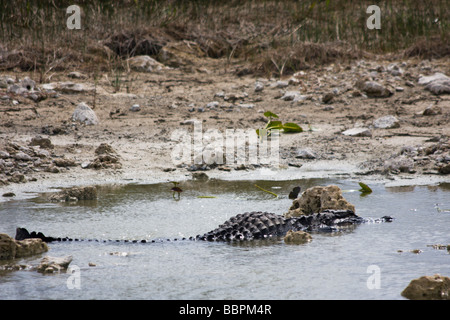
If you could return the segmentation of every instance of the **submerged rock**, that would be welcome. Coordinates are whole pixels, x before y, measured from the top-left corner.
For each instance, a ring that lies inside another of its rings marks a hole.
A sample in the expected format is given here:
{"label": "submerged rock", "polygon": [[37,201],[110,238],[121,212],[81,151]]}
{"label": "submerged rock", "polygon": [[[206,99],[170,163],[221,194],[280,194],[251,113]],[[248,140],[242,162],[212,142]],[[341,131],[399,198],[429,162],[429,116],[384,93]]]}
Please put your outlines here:
{"label": "submerged rock", "polygon": [[284,238],[284,242],[287,244],[302,244],[307,243],[312,241],[312,236],[308,233],[304,231],[295,231],[289,230]]}
{"label": "submerged rock", "polygon": [[93,200],[97,199],[97,188],[94,186],[87,186],[83,187],[74,187],[63,190],[55,194],[51,195],[48,199],[51,201],[66,201],[64,202],[83,200]]}
{"label": "submerged rock", "polygon": [[45,256],[41,261],[38,267],[37,266],[37,271],[43,273],[51,273],[60,272],[67,269],[69,265],[72,261],[72,256],[61,257],[57,257]]}

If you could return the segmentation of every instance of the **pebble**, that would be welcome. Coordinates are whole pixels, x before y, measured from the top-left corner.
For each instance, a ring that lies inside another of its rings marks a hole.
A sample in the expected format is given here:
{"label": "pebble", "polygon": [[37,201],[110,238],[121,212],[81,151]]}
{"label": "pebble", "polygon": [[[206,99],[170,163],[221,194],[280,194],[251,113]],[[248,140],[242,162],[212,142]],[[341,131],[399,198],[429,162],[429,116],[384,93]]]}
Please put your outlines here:
{"label": "pebble", "polygon": [[137,112],[141,110],[141,108],[139,104],[133,104],[130,108],[129,110],[133,112]]}

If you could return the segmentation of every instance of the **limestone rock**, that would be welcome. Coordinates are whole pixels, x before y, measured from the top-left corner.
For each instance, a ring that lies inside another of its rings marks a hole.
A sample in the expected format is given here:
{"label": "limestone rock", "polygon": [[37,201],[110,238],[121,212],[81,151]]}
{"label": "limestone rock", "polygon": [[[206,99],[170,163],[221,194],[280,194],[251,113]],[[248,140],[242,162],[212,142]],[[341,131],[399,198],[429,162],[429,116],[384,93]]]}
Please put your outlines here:
{"label": "limestone rock", "polygon": [[141,55],[139,56],[135,56],[128,59],[127,61],[131,69],[136,71],[143,72],[158,72],[166,68],[164,65],[149,56],[145,55]]}
{"label": "limestone rock", "polygon": [[347,136],[362,137],[372,137],[372,133],[370,129],[361,127],[362,128],[353,128],[343,131],[342,134]]}
{"label": "limestone rock", "polygon": [[327,209],[340,210],[348,210],[355,211],[355,207],[343,197],[341,189],[337,186],[333,185],[327,186],[318,186],[310,188],[303,192],[300,198],[295,199],[287,214],[286,212],[285,217],[292,217],[311,214],[321,212]]}
{"label": "limestone rock", "polygon": [[93,200],[97,199],[97,190],[95,186],[87,186],[83,187],[74,187],[63,190],[48,197],[50,201],[65,201],[67,202],[73,200],[77,201],[78,200]]}
{"label": "limestone rock", "polygon": [[295,231],[289,230],[284,238],[284,242],[287,244],[303,244],[312,241],[312,236],[308,233],[304,231]]}
{"label": "limestone rock", "polygon": [[423,276],[419,278],[412,280],[408,286],[401,292],[401,295],[406,298],[412,300],[450,300],[450,278],[436,274],[433,276]]}
{"label": "limestone rock", "polygon": [[0,234],[0,260],[7,260],[24,257],[28,256],[42,253],[48,251],[48,245],[40,239],[36,238],[27,239],[23,240],[16,240],[12,238],[6,234]]}
{"label": "limestone rock", "polygon": [[449,77],[442,73],[437,72],[433,75],[429,76],[423,76],[419,78],[418,83],[425,86],[425,90],[427,90],[437,95],[444,94],[449,94],[450,92],[450,77]]}
{"label": "limestone rock", "polygon": [[390,89],[376,82],[372,81],[367,81],[363,82],[358,82],[356,86],[362,91],[369,97],[378,98],[384,98],[389,97],[394,93]]}
{"label": "limestone rock", "polygon": [[54,146],[49,138],[45,138],[39,135],[37,135],[31,139],[31,141],[29,144],[29,146],[39,146],[42,148],[49,149],[53,149],[54,147]]}
{"label": "limestone rock", "polygon": [[257,81],[254,86],[254,91],[256,92],[260,92],[264,90],[264,84],[258,81]]}
{"label": "limestone rock", "polygon": [[58,167],[72,167],[77,165],[78,164],[74,161],[76,160],[65,158],[65,157],[63,158],[57,158],[53,160],[53,163]]}
{"label": "limestone rock", "polygon": [[40,87],[44,90],[49,91],[57,91],[69,94],[86,93],[94,92],[96,88],[93,85],[89,84],[78,83],[72,82],[57,82],[55,83],[50,83],[44,84]]}
{"label": "limestone rock", "polygon": [[316,155],[311,149],[307,148],[305,149],[301,149],[297,151],[297,156],[296,154],[295,158],[302,159],[314,159],[318,157]]}
{"label": "limestone rock", "polygon": [[95,113],[86,103],[82,102],[80,103],[79,103],[72,116],[72,120],[75,121],[80,122],[86,125],[95,125],[99,123],[98,119]]}
{"label": "limestone rock", "polygon": [[297,97],[301,95],[302,94],[298,91],[288,91],[284,93],[284,95],[279,99],[286,101],[292,101]]}
{"label": "limestone rock", "polygon": [[16,239],[16,258],[19,258],[42,253],[48,251],[48,247],[47,244],[40,239],[38,238],[30,238],[32,239],[28,239],[17,241]]}
{"label": "limestone rock", "polygon": [[67,269],[69,265],[72,261],[72,256],[60,257],[55,257],[45,256],[41,261],[39,266],[37,267],[37,271],[43,273],[53,273],[62,271]]}
{"label": "limestone rock", "polygon": [[388,129],[396,128],[400,127],[399,120],[395,117],[391,115],[389,115],[376,119],[373,123],[373,124],[375,128]]}
{"label": "limestone rock", "polygon": [[384,171],[387,172],[394,172],[392,173],[401,172],[412,172],[414,167],[414,160],[405,155],[401,155],[397,157],[394,157],[396,158],[386,160],[384,164]]}

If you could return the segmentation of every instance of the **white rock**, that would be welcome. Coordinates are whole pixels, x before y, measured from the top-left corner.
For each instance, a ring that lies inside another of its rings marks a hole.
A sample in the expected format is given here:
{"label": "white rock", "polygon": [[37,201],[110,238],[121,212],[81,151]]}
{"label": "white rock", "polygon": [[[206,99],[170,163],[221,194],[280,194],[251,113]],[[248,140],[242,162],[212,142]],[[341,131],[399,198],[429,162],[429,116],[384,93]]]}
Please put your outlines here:
{"label": "white rock", "polygon": [[386,116],[376,119],[373,123],[374,127],[376,128],[387,129],[396,128],[400,127],[399,121],[396,117],[389,115],[390,116]]}
{"label": "white rock", "polygon": [[205,106],[208,108],[215,108],[219,106],[219,102],[217,101],[213,101],[209,103]]}
{"label": "white rock", "polygon": [[259,92],[263,91],[264,87],[264,84],[260,82],[256,82],[255,85],[254,90],[255,92]]}
{"label": "white rock", "polygon": [[21,151],[20,151],[16,153],[13,157],[18,160],[28,161],[32,160],[32,157],[31,157],[25,153]]}
{"label": "white rock", "polygon": [[317,157],[316,155],[311,149],[307,148],[305,149],[301,149],[297,151],[297,155],[294,157],[301,159],[314,159]]}
{"label": "white rock", "polygon": [[293,101],[296,97],[301,95],[302,94],[298,91],[288,91],[284,93],[284,95],[279,99],[286,101]]}
{"label": "white rock", "polygon": [[59,82],[55,83],[42,84],[41,88],[47,91],[51,91],[53,90],[62,92],[67,93],[74,93],[93,92],[95,89],[95,87],[91,85],[78,83],[70,82]]}
{"label": "white rock", "polygon": [[129,110],[133,112],[137,112],[141,110],[140,105],[138,104],[133,104],[130,108]]}
{"label": "white rock", "polygon": [[354,128],[346,130],[341,134],[348,136],[365,137],[371,137],[372,135],[372,133],[370,129],[366,128]]}
{"label": "white rock", "polygon": [[450,80],[450,78],[445,75],[445,74],[438,72],[431,76],[422,76],[418,79],[418,83],[422,85],[426,85],[430,83],[435,81],[446,80]]}
{"label": "white rock", "polygon": [[286,81],[277,81],[275,85],[276,88],[285,88],[289,86],[289,83]]}
{"label": "white rock", "polygon": [[98,119],[95,113],[86,103],[82,102],[81,103],[80,102],[72,115],[72,120],[75,121],[80,122],[87,125],[95,125],[99,123]]}
{"label": "white rock", "polygon": [[25,78],[21,80],[21,85],[22,87],[27,89],[27,90],[31,91],[35,89],[36,85],[35,81],[34,81],[28,77],[25,77]]}

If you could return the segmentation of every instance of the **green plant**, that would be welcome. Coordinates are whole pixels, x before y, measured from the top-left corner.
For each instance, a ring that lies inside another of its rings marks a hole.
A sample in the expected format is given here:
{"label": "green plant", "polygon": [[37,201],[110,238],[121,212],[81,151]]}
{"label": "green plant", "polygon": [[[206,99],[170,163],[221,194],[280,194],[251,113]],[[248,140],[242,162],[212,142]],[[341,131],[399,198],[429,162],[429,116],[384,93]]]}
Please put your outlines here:
{"label": "green plant", "polygon": [[359,182],[359,184],[361,188],[361,189],[357,191],[360,191],[362,196],[368,195],[368,194],[372,193],[372,189],[368,186],[365,184],[361,182]]}
{"label": "green plant", "polygon": [[294,133],[303,132],[303,130],[300,126],[296,124],[291,122],[287,122],[283,124],[282,121],[277,120],[273,120],[274,118],[278,119],[280,117],[270,111],[265,111],[264,116],[268,118],[268,122],[267,122],[265,127],[261,129],[257,129],[256,132],[258,136],[262,137],[266,135],[270,135],[272,129],[281,130],[285,133]]}

